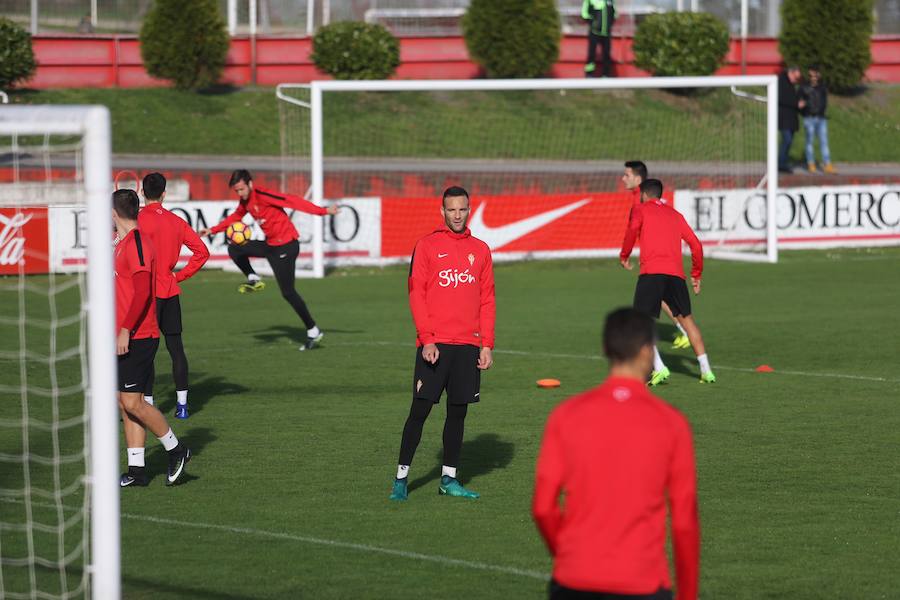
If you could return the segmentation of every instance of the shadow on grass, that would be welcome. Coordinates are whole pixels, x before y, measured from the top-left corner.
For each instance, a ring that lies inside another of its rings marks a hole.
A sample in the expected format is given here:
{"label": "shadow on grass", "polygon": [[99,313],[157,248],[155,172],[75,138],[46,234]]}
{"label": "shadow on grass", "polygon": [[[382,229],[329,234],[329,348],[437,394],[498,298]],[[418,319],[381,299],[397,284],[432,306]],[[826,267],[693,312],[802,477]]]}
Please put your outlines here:
{"label": "shadow on grass", "polygon": [[181,583],[171,583],[123,574],[123,586],[126,597],[145,597],[150,598],[154,597],[154,593],[163,593],[180,597],[208,600],[252,600],[253,596],[240,595],[206,589]]}
{"label": "shadow on grass", "polygon": [[[474,440],[464,441],[461,454],[461,464],[459,474],[459,479],[461,483],[465,484],[475,477],[487,474],[496,469],[502,469],[510,463],[514,454],[515,444],[502,440],[497,434],[491,433],[478,435]],[[443,455],[442,451],[437,451],[436,456],[437,463],[430,472],[410,482],[409,487],[410,492],[440,478]]]}
{"label": "shadow on grass", "polygon": [[[296,326],[280,325],[276,325],[264,330],[254,333],[254,337],[258,340],[265,343],[272,343],[286,339],[293,342],[299,343],[306,339],[306,329]],[[323,346],[327,345],[328,335],[335,334],[354,334],[365,333],[365,330],[346,330],[342,329],[322,328],[325,335],[325,341],[323,341]]]}
{"label": "shadow on grass", "polygon": [[[207,375],[202,372],[191,373],[191,381],[189,387],[190,392],[188,401],[189,413],[193,415],[202,411],[206,403],[218,396],[241,394],[250,390],[245,386],[229,381],[221,375]],[[173,418],[173,413],[176,403],[173,397],[174,388],[168,380],[169,385],[162,388],[161,394],[158,387],[154,393],[157,398],[164,397],[164,400],[157,402],[157,407],[167,418]],[[157,369],[157,382],[160,378],[160,374]]]}

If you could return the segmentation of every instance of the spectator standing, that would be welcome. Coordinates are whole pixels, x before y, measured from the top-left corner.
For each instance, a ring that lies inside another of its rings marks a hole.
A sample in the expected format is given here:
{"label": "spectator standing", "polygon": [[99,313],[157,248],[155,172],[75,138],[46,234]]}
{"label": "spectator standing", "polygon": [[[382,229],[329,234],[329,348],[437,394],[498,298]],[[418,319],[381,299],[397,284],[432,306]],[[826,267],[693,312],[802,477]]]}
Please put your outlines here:
{"label": "spectator standing", "polygon": [[828,174],[835,174],[836,172],[831,162],[828,138],[828,130],[826,114],[828,96],[826,84],[822,81],[820,70],[816,64],[808,68],[808,81],[801,86],[800,93],[800,100],[806,103],[802,112],[806,139],[805,148],[805,155],[808,171],[812,173],[817,172],[817,165],[815,160],[814,145],[815,138],[818,138],[822,163],[824,172]]}
{"label": "spectator standing", "polygon": [[796,66],[790,66],[779,76],[778,85],[778,127],[781,138],[781,143],[779,149],[778,168],[781,173],[792,173],[789,155],[795,132],[799,129],[799,110],[805,108],[805,102],[800,99],[796,87],[802,76],[800,68]]}

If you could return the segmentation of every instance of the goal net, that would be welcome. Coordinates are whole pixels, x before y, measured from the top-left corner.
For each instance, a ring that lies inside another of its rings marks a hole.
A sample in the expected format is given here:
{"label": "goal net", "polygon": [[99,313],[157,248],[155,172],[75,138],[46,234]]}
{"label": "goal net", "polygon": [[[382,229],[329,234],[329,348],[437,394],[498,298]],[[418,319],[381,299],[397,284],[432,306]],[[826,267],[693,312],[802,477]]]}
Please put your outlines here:
{"label": "goal net", "polygon": [[294,190],[310,190],[314,203],[339,202],[344,208],[340,215],[309,227],[321,229],[325,264],[381,264],[408,259],[416,239],[441,224],[436,199],[448,185],[462,185],[472,194],[471,230],[491,246],[496,260],[617,255],[624,233],[632,198],[620,182],[625,160],[643,160],[651,177],[663,180],[667,197],[697,231],[710,255],[741,260],[776,261],[774,218],[770,219],[776,183],[776,78],[772,76],[743,77],[431,81],[317,81],[308,86],[279,85],[284,182]]}
{"label": "goal net", "polygon": [[0,106],[0,399],[0,599],[119,598],[118,428],[115,375],[109,113],[104,107]]}

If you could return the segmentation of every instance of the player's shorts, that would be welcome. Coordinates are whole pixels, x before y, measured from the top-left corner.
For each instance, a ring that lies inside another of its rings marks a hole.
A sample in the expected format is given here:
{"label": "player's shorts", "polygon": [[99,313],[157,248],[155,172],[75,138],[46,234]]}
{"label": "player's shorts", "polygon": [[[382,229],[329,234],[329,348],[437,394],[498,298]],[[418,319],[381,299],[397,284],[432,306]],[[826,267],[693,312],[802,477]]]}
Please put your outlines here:
{"label": "player's shorts", "polygon": [[153,364],[159,345],[159,338],[130,339],[129,350],[126,354],[118,356],[118,388],[120,392],[138,392],[142,393],[148,389],[148,385],[153,374]]}
{"label": "player's shorts", "polygon": [[637,595],[584,591],[567,588],[561,585],[552,579],[549,585],[549,596],[550,600],[672,600],[673,596],[671,591],[661,587],[656,593]]}
{"label": "player's shorts", "polygon": [[180,302],[180,295],[176,295],[169,298],[156,298],[157,317],[158,325],[161,333],[165,335],[176,335],[182,333],[182,320]]}
{"label": "player's shorts", "polygon": [[635,290],[633,307],[655,318],[659,318],[662,300],[666,302],[672,311],[674,316],[691,316],[691,304],[690,297],[685,280],[679,277],[665,274],[643,274],[639,276]]}
{"label": "player's shorts", "polygon": [[448,404],[468,404],[480,401],[480,381],[481,371],[477,365],[481,349],[472,345],[459,345],[438,343],[439,356],[436,364],[427,363],[422,355],[422,347],[417,347],[414,372],[413,389],[414,398],[426,399],[438,404],[444,390],[447,390]]}

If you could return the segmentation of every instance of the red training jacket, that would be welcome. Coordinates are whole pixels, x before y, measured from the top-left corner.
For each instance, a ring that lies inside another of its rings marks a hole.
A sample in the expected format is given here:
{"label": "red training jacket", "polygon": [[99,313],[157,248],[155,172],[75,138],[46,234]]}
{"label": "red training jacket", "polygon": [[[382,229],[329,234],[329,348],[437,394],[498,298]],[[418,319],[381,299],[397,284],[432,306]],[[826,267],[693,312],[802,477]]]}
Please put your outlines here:
{"label": "red training jacket", "polygon": [[700,279],[703,268],[703,246],[682,215],[671,206],[667,201],[656,199],[632,207],[631,217],[620,254],[621,260],[626,260],[630,255],[636,240],[640,237],[640,274],[665,274],[685,278],[682,257],[681,240],[687,241],[691,251],[692,263],[691,277]]}
{"label": "red training jacket", "polygon": [[[193,276],[206,262],[210,255],[206,246],[198,235],[187,222],[165,208],[158,202],[149,203],[139,212],[138,223],[141,232],[150,239],[156,251],[156,298],[169,298],[180,294],[179,283]],[[173,271],[179,259],[182,245],[187,246],[192,255],[187,264],[176,273]]]}
{"label": "red training jacket", "polygon": [[210,229],[210,233],[214,234],[224,231],[230,224],[240,220],[248,213],[259,223],[266,237],[266,243],[271,246],[280,246],[299,238],[298,232],[284,209],[293,209],[315,215],[327,215],[326,209],[318,206],[298,196],[278,193],[261,187],[253,186],[247,201],[240,201],[236,210],[224,220]]}
{"label": "red training jacket", "polygon": [[[114,251],[114,258],[117,323],[116,333],[124,327],[130,330],[132,339],[159,338],[159,332],[156,314],[155,279],[156,262],[153,244],[135,228],[116,244]],[[136,298],[144,306],[136,307],[137,321],[131,324],[128,318],[135,300],[135,276],[141,273],[149,273],[149,292],[147,299]]]}
{"label": "red training jacket", "polygon": [[411,262],[408,285],[410,306],[417,333],[417,346],[433,343],[463,344],[494,348],[495,304],[495,291],[491,252],[484,242],[471,236],[469,228],[458,234],[444,227],[424,237],[417,242]]}
{"label": "red training jacket", "polygon": [[[666,497],[669,503],[678,589],[677,600],[696,600],[698,594],[700,538],[693,445],[689,424],[681,413],[649,392],[641,380],[611,376],[600,386],[573,397],[557,407],[549,416],[538,459],[532,511],[537,525],[553,557],[553,577],[561,586],[584,591],[641,595],[672,587],[666,553]],[[564,492],[564,509],[559,506],[560,492]]]}

